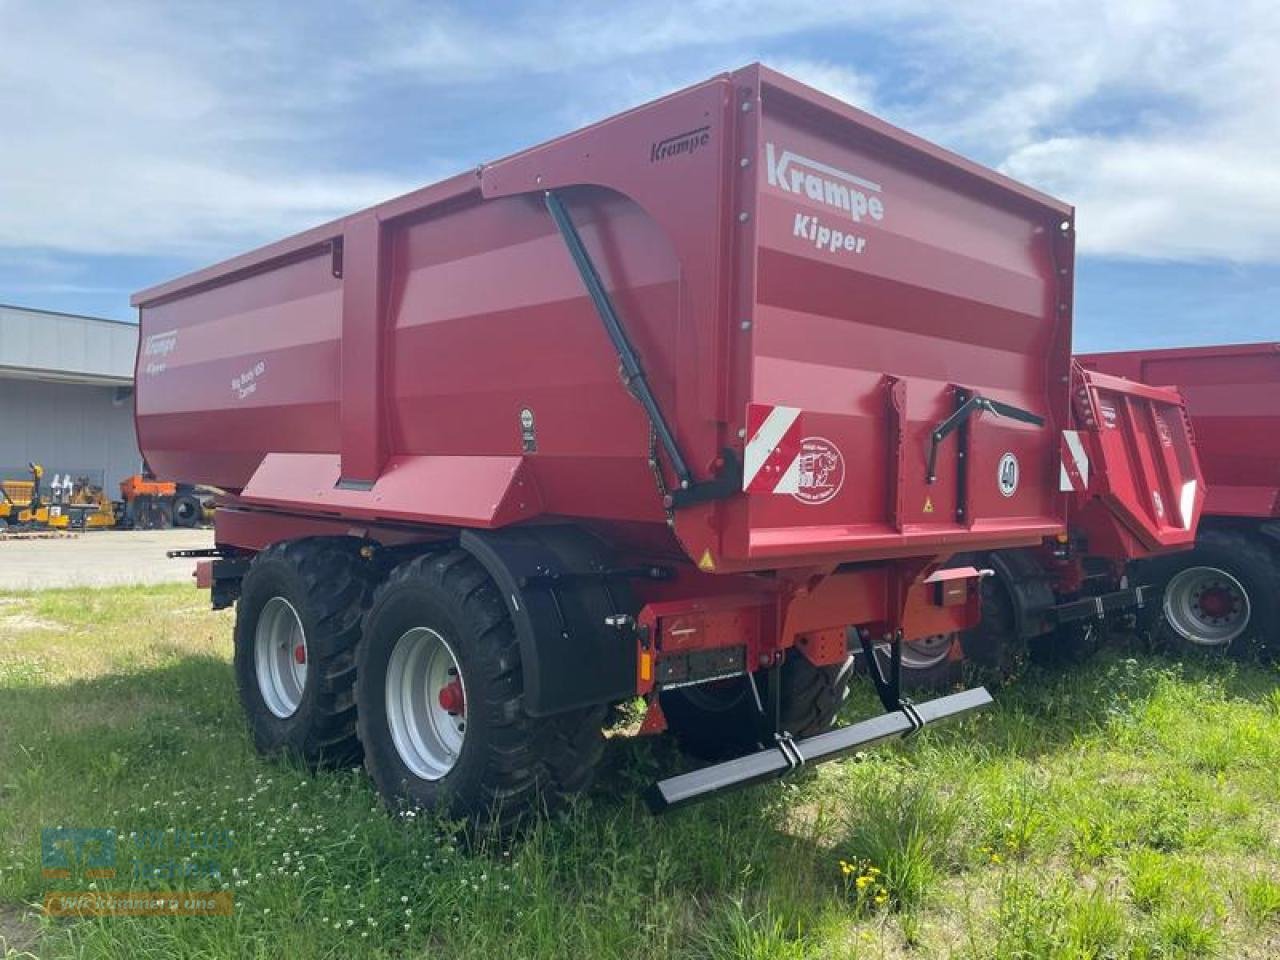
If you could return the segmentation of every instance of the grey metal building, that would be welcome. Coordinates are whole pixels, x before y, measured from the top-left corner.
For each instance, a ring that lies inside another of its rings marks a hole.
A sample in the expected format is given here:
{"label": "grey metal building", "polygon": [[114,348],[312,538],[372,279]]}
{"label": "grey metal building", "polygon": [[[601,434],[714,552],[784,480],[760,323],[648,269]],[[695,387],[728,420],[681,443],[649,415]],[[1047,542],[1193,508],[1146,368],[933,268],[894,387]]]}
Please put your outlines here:
{"label": "grey metal building", "polygon": [[48,480],[56,473],[87,477],[102,484],[111,498],[119,497],[118,481],[138,471],[141,463],[133,422],[133,375],[138,328],[131,323],[10,306],[0,305],[0,478],[22,479],[29,461],[43,464]]}

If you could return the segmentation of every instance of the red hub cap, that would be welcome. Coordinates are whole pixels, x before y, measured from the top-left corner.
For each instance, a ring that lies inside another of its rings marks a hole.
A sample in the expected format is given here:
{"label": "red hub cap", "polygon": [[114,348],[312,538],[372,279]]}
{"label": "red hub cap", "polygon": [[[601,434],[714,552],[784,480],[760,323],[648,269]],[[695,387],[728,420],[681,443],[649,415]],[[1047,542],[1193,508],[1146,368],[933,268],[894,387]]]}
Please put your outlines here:
{"label": "red hub cap", "polygon": [[440,707],[452,715],[458,715],[465,712],[465,700],[462,685],[458,679],[454,679],[440,689],[438,699]]}
{"label": "red hub cap", "polygon": [[1204,591],[1198,599],[1198,603],[1203,613],[1212,618],[1226,618],[1233,612],[1235,605],[1229,590],[1222,587],[1215,586]]}
{"label": "red hub cap", "polygon": [[306,649],[304,644],[297,644],[293,651],[293,658],[298,665],[306,665]]}

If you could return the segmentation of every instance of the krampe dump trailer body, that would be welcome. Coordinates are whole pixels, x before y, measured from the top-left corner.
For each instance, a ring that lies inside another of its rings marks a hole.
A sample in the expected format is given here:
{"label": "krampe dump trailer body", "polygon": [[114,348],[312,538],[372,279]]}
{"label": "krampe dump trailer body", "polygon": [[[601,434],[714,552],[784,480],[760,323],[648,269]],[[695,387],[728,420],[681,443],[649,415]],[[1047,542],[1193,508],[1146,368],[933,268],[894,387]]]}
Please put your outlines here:
{"label": "krampe dump trailer body", "polygon": [[[903,643],[953,635],[977,620],[979,571],[952,555],[1037,545],[1064,532],[1068,497],[1059,490],[1063,430],[1071,424],[1072,209],[757,65],[712,80],[532,149],[135,296],[142,324],[136,395],[139,444],[157,474],[232,491],[216,513],[216,552],[197,571],[220,605],[238,598],[237,672],[259,746],[317,757],[359,754],[389,802],[448,803],[456,813],[558,796],[586,783],[605,705],[645,696],[647,732],[670,727],[693,750],[712,755],[767,749],[657,786],[659,808],[769,777],[988,702],[985,690],[968,691],[916,708],[899,701],[896,670]],[[826,733],[849,678],[850,651],[884,643],[884,671],[872,670],[888,713],[870,724]]]}
{"label": "krampe dump trailer body", "polygon": [[1150,385],[1175,385],[1186,400],[1208,489],[1196,550],[1154,565],[1151,574],[1164,588],[1163,616],[1156,629],[1171,639],[1200,646],[1238,649],[1263,647],[1274,653],[1280,643],[1280,343],[1245,344],[1094,354],[1079,358],[1088,369]]}

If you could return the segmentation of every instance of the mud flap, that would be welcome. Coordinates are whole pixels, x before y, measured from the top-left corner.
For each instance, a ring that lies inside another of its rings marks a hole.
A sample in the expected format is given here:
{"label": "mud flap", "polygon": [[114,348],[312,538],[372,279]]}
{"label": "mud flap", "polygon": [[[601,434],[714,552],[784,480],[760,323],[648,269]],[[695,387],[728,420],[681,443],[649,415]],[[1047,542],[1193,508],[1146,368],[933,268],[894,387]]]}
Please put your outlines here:
{"label": "mud flap", "polygon": [[800,740],[780,735],[777,746],[656,782],[645,797],[652,812],[659,813],[690,805],[717,795],[779,778],[803,766],[838,759],[875,744],[916,732],[925,725],[990,706],[994,701],[985,688],[978,687],[896,710],[850,725]]}

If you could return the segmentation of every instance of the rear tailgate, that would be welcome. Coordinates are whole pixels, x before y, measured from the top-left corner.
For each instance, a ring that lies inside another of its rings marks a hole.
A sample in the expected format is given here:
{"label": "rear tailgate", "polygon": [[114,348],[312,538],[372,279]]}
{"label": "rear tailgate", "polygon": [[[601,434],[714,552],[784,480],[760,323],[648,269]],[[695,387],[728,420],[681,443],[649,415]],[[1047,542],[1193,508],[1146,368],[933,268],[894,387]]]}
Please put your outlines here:
{"label": "rear tailgate", "polygon": [[1176,389],[1155,387],[1074,366],[1073,377],[1073,413],[1077,430],[1063,430],[1059,482],[1061,490],[1072,494],[1076,510],[1072,524],[1087,529],[1091,550],[1134,556],[1192,546],[1206,495],[1193,437],[1180,394]]}
{"label": "rear tailgate", "polygon": [[1036,543],[1065,527],[1065,499],[1058,492],[1058,437],[1068,415],[1072,209],[765,69],[761,71],[758,110],[743,137],[754,145],[753,184],[740,218],[753,224],[748,349],[735,398],[744,405],[744,490],[724,534],[726,557],[752,562],[835,555],[847,560]]}

